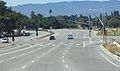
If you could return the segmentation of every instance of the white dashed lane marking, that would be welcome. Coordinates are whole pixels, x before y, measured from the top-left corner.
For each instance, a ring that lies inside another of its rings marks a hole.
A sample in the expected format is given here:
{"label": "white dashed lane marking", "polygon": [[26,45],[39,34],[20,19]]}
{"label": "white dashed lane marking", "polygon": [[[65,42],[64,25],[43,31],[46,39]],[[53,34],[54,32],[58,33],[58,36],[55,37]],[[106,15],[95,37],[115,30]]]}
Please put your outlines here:
{"label": "white dashed lane marking", "polygon": [[79,46],[79,44],[76,45]]}
{"label": "white dashed lane marking", "polygon": [[35,45],[27,48],[26,48],[19,50],[15,51],[2,54],[0,56],[2,56],[15,53],[18,52],[19,52],[32,48],[36,46],[38,46],[38,44]]}
{"label": "white dashed lane marking", "polygon": [[43,56],[46,54],[42,53]]}
{"label": "white dashed lane marking", "polygon": [[68,52],[68,50],[65,51]]}
{"label": "white dashed lane marking", "polygon": [[33,61],[35,60],[31,61],[33,63],[36,61]]}
{"label": "white dashed lane marking", "polygon": [[69,68],[67,67],[69,66],[65,65],[66,68]]}
{"label": "white dashed lane marking", "polygon": [[62,61],[65,62],[65,60]]}
{"label": "white dashed lane marking", "polygon": [[5,61],[0,61],[0,63],[3,63]]}
{"label": "white dashed lane marking", "polygon": [[39,59],[41,57],[38,56],[37,58]]}
{"label": "white dashed lane marking", "polygon": [[21,54],[24,55],[26,54]]}
{"label": "white dashed lane marking", "polygon": [[15,59],[15,57],[12,57],[12,59]]}
{"label": "white dashed lane marking", "polygon": [[83,42],[83,47],[86,47],[85,42]]}
{"label": "white dashed lane marking", "polygon": [[64,58],[64,56],[61,57]]}
{"label": "white dashed lane marking", "polygon": [[28,66],[24,66],[21,68],[26,68]]}

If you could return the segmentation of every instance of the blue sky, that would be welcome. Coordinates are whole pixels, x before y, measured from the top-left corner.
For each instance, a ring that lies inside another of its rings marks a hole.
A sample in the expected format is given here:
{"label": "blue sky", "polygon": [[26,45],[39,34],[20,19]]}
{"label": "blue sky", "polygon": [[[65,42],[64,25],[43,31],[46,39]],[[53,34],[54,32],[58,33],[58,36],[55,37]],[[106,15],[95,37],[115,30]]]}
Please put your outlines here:
{"label": "blue sky", "polygon": [[6,2],[7,2],[7,6],[13,6],[27,4],[31,4],[29,3],[34,4],[40,4],[51,3],[52,1],[52,3],[56,2],[69,1],[67,2],[72,1],[109,1],[107,0],[2,0]]}

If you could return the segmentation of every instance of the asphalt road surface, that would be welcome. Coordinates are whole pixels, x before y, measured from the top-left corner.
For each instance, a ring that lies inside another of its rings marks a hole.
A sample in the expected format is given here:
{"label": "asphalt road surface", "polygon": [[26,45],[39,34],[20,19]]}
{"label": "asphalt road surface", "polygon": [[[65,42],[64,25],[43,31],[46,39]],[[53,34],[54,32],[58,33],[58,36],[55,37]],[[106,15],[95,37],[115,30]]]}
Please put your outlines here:
{"label": "asphalt road surface", "polygon": [[[1,50],[0,51],[0,71],[119,71],[120,69],[120,63],[106,55],[100,48],[100,45],[104,42],[102,42],[100,37],[95,36],[95,32],[92,32],[92,39],[89,38],[89,35],[87,30],[70,30],[64,29],[62,30],[52,30],[56,33],[54,35],[56,38],[56,40],[50,41],[48,37],[41,39],[29,40],[29,42],[24,42],[26,39],[23,40],[24,41],[20,43],[23,44],[23,45],[12,48]],[[74,39],[72,40],[68,40],[67,37],[68,34],[72,34],[74,37]],[[20,39],[22,40],[22,38]],[[118,39],[120,39],[119,37]]]}

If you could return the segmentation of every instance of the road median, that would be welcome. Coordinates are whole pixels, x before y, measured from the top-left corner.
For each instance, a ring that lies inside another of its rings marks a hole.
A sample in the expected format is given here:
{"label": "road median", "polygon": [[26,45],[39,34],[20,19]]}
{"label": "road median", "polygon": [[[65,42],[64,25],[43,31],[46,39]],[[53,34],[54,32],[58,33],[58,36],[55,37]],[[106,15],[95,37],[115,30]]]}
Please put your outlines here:
{"label": "road median", "polygon": [[54,34],[54,32],[50,31],[46,31],[46,32],[50,33],[41,37],[38,38],[41,39],[49,36]]}
{"label": "road median", "polygon": [[[120,28],[106,28],[107,32],[107,36],[120,36]],[[99,36],[103,35],[103,31],[97,31],[97,34],[95,34]]]}
{"label": "road median", "polygon": [[[100,45],[100,47],[104,53],[111,57],[112,58],[118,61],[119,63],[120,61],[120,56],[116,54],[115,53],[119,51],[120,51],[120,48],[116,48],[117,45],[113,44],[103,44],[105,45]],[[113,46],[115,47],[110,47]]]}

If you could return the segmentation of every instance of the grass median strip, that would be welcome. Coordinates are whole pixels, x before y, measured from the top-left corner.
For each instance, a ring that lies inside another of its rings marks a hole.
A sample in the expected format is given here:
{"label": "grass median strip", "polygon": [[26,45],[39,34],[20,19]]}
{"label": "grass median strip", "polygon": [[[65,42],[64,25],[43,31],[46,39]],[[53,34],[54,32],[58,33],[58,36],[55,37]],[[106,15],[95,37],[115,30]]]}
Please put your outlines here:
{"label": "grass median strip", "polygon": [[[107,32],[107,36],[120,36],[120,28],[106,28]],[[102,31],[98,31],[97,35],[103,35],[103,32]]]}
{"label": "grass median strip", "polygon": [[116,44],[108,43],[107,44],[103,44],[104,48],[108,50],[110,52],[118,56],[120,56],[120,46],[119,48]]}

